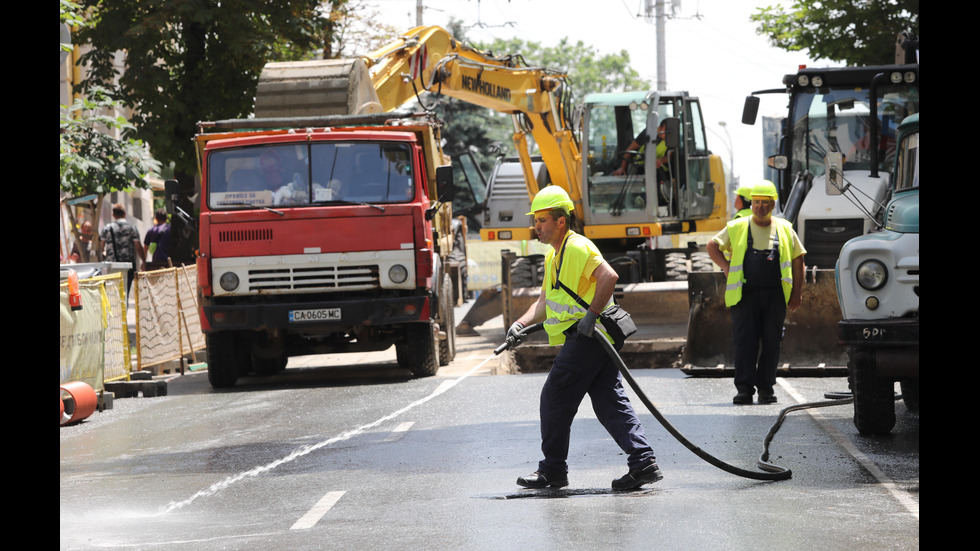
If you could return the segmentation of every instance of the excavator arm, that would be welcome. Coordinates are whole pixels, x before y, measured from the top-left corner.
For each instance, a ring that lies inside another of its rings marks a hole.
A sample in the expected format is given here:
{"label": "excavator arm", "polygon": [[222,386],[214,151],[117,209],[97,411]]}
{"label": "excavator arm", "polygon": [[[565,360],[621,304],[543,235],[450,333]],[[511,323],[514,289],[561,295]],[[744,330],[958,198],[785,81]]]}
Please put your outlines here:
{"label": "excavator arm", "polygon": [[358,59],[270,63],[263,70],[256,99],[256,118],[287,116],[286,106],[293,106],[293,115],[359,114],[393,111],[425,91],[441,94],[511,115],[514,120],[513,142],[521,161],[530,198],[538,192],[538,185],[532,169],[528,135],[536,142],[553,182],[567,190],[577,209],[581,207],[581,156],[577,140],[565,116],[563,103],[558,96],[567,91],[565,74],[541,67],[528,67],[520,55],[495,56],[464,45],[439,26],[413,28],[395,41]]}

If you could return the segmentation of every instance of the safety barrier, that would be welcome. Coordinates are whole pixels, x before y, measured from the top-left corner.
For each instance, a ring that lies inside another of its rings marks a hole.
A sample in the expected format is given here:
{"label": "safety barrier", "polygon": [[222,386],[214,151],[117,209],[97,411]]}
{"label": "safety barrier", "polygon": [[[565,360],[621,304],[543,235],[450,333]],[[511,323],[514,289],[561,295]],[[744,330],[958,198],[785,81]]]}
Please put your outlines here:
{"label": "safety barrier", "polygon": [[[60,296],[61,302],[60,325],[60,384],[75,381],[85,382],[96,391],[104,390],[104,381],[128,378],[130,362],[129,340],[124,293],[124,274],[115,273],[78,280],[78,296],[72,298],[67,281],[61,283]],[[80,304],[81,309],[72,309],[72,303]]]}
{"label": "safety barrier", "polygon": [[134,283],[136,311],[136,339],[137,365],[141,369],[183,359],[184,355],[207,347],[201,327],[197,304],[197,266],[181,266],[154,271],[137,273]]}

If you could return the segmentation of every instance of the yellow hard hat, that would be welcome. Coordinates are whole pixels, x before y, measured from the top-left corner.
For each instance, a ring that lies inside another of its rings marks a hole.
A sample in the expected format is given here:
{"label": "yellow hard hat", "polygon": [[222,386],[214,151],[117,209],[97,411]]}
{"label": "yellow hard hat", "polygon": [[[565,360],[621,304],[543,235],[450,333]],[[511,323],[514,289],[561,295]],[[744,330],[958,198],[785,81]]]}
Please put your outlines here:
{"label": "yellow hard hat", "polygon": [[742,197],[751,198],[753,186],[741,186],[736,190],[735,194]]}
{"label": "yellow hard hat", "polygon": [[548,210],[556,208],[562,208],[570,212],[575,208],[567,193],[564,189],[556,185],[548,185],[540,190],[533,199],[531,205],[531,211],[525,214],[532,215],[536,212],[542,210]]}
{"label": "yellow hard hat", "polygon": [[775,185],[770,180],[764,180],[751,188],[751,195],[754,197],[766,197],[774,200],[778,199],[778,193]]}

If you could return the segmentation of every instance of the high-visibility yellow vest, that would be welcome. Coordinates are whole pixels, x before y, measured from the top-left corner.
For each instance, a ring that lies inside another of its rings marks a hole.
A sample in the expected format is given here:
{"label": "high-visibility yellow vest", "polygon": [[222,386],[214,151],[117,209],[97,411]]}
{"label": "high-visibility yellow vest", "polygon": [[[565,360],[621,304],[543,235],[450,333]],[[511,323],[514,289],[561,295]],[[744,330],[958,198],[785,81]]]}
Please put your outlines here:
{"label": "high-visibility yellow vest", "polygon": [[[579,293],[579,282],[590,254],[600,254],[594,244],[587,238],[569,230],[563,241],[564,255],[552,248],[546,252],[544,280],[541,291],[545,293],[546,319],[544,327],[549,337],[549,344],[553,346],[565,343],[565,336],[563,332],[584,316],[587,309],[566,291],[555,284],[556,278],[555,271],[557,267],[556,255],[561,258],[560,274],[561,282],[575,293]],[[595,291],[596,284],[592,284],[585,295],[579,295],[586,304],[591,304]],[[612,343],[601,324],[597,321],[595,329],[603,334]],[[614,304],[611,297],[606,307]]]}
{"label": "high-visibility yellow vest", "polygon": [[[742,294],[742,288],[745,282],[744,267],[744,261],[748,245],[748,235],[751,217],[742,217],[726,223],[731,245],[732,256],[726,284],[725,295],[726,306],[731,307],[740,301]],[[775,230],[779,245],[779,265],[781,282],[785,300],[788,303],[791,294],[793,282],[792,273],[793,234],[792,225],[784,219],[772,217],[772,225],[770,231]]]}

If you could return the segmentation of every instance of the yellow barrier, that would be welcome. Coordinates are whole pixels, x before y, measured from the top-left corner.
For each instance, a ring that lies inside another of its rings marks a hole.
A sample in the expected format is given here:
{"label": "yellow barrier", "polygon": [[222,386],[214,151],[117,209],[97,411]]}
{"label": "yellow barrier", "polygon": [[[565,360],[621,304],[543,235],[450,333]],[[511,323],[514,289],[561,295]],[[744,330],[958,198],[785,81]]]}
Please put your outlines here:
{"label": "yellow barrier", "polygon": [[180,359],[187,353],[202,349],[206,346],[197,309],[196,266],[171,268],[137,273],[134,283],[136,310],[136,338],[137,364],[140,369]]}
{"label": "yellow barrier", "polygon": [[81,296],[81,310],[72,311],[69,300],[68,282],[61,282],[60,345],[60,384],[72,381],[84,381],[97,391],[103,390],[105,381],[128,378],[129,374],[130,358],[123,285],[123,274],[117,273],[109,275],[79,280],[79,292]]}

